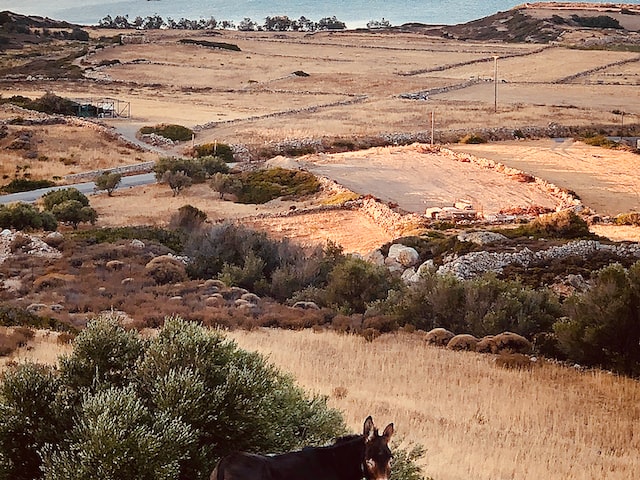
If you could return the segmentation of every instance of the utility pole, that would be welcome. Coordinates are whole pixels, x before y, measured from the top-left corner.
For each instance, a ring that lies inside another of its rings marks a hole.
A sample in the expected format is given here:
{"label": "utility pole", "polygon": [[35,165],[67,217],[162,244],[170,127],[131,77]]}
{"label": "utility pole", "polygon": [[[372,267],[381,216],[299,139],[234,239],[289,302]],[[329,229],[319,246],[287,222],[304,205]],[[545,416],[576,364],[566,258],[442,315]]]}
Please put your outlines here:
{"label": "utility pole", "polygon": [[431,140],[430,144],[433,148],[434,142],[434,112],[432,109],[431,116]]}
{"label": "utility pole", "polygon": [[499,56],[495,55],[493,56],[494,62],[494,113],[497,112],[497,94],[498,76],[497,74],[498,70],[497,61],[499,57]]}

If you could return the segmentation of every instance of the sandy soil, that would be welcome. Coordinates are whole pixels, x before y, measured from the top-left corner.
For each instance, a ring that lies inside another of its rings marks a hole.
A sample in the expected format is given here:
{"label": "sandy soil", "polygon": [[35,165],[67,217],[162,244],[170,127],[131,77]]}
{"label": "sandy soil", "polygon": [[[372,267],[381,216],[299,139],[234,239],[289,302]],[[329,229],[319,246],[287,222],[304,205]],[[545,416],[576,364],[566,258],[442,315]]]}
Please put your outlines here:
{"label": "sandy soil", "polygon": [[537,205],[552,209],[557,205],[557,200],[536,183],[523,184],[506,175],[468,163],[462,163],[415,145],[404,147],[379,148],[333,155],[319,155],[307,157],[301,161],[302,165],[314,173],[329,177],[353,191],[363,194],[371,194],[386,202],[396,203],[405,211],[423,214],[428,207],[452,206],[457,201],[467,200],[471,202],[475,209],[487,215],[493,215],[504,209]]}
{"label": "sandy soil", "polygon": [[584,204],[600,215],[613,215],[634,211],[640,211],[640,180],[638,173],[640,166],[640,156],[629,152],[612,150],[591,146],[568,139],[500,142],[476,145],[451,145],[452,150],[473,154],[479,157],[492,159],[550,181],[560,187],[576,192]]}

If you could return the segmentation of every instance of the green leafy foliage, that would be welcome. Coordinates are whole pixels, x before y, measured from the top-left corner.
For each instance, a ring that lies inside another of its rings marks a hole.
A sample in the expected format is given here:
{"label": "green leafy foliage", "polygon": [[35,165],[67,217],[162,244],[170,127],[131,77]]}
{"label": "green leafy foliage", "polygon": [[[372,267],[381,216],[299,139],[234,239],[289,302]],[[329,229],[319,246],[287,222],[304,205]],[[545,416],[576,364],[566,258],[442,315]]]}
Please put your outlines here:
{"label": "green leafy foliage", "polygon": [[33,100],[27,97],[19,96],[15,96],[4,98],[0,98],[0,103],[11,103],[27,109],[34,110],[50,114],[73,115],[77,115],[79,105],[75,102],[56,95],[50,92],[37,99]]}
{"label": "green leafy foliage", "polygon": [[330,250],[326,254],[321,248],[306,252],[300,247],[287,240],[272,240],[264,233],[231,223],[225,223],[194,232],[185,243],[185,253],[191,260],[187,267],[187,271],[192,278],[223,278],[228,285],[240,286],[260,294],[267,294],[284,301],[297,291],[310,286],[325,286],[329,272],[344,257]]}
{"label": "green leafy foliage", "polygon": [[308,397],[289,377],[282,374],[257,354],[243,351],[221,334],[177,318],[168,318],[157,337],[144,341],[136,331],[126,331],[111,317],[99,317],[75,338],[73,352],[62,361],[59,373],[47,368],[27,364],[10,371],[0,382],[0,471],[10,478],[31,479],[43,477],[50,480],[98,478],[175,479],[207,479],[217,460],[235,449],[276,453],[324,443],[346,431],[340,413],[327,407],[325,397]]}
{"label": "green leafy foliage", "polygon": [[222,143],[215,142],[213,143],[208,143],[194,146],[194,153],[196,157],[200,157],[213,156],[221,159],[225,162],[230,163],[235,161],[233,154],[233,149],[229,145]]}
{"label": "green leafy foliage", "polygon": [[262,204],[279,197],[299,197],[313,194],[318,192],[320,188],[320,184],[314,175],[308,172],[278,168],[260,170],[239,174],[239,178],[242,186],[237,193],[239,203],[247,203]]}
{"label": "green leafy foliage", "polygon": [[604,268],[595,274],[592,287],[586,293],[573,295],[565,303],[566,317],[553,325],[561,349],[572,360],[582,364],[612,369],[618,372],[636,376],[640,374],[640,261],[627,270],[617,264]]}
{"label": "green leafy foliage", "polygon": [[0,228],[13,228],[17,230],[42,229],[48,231],[55,231],[57,228],[57,222],[55,217],[49,212],[41,212],[34,205],[22,202],[6,205],[0,205]]}
{"label": "green leafy foliage", "polygon": [[149,226],[131,226],[127,227],[108,227],[97,229],[91,229],[75,232],[73,238],[86,240],[90,243],[113,243],[122,240],[130,240],[135,239],[155,242],[165,246],[176,252],[182,251],[183,247],[183,238],[179,233],[162,228]]}
{"label": "green leafy foliage", "polygon": [[442,276],[432,272],[425,272],[419,282],[403,290],[400,294],[391,297],[381,305],[383,311],[396,317],[401,325],[412,325],[425,331],[437,327],[443,327],[456,332],[470,333],[479,337],[509,331],[530,337],[537,332],[550,331],[552,325],[561,315],[560,305],[553,294],[545,289],[534,289],[526,287],[517,281],[503,281],[490,274],[471,280],[463,281],[451,276]]}
{"label": "green leafy foliage", "polygon": [[0,187],[0,191],[7,194],[29,191],[45,188],[56,186],[55,182],[47,180],[32,180],[28,178],[15,178],[1,188]]}
{"label": "green leafy foliage", "polygon": [[145,126],[140,129],[140,134],[156,134],[174,141],[187,141],[192,139],[194,132],[190,129],[181,125],[173,124],[160,124],[153,126]]}
{"label": "green leafy foliage", "polygon": [[173,196],[177,196],[185,189],[192,185],[193,181],[185,172],[181,171],[171,172],[173,171],[165,171],[159,183],[165,184],[169,185],[173,192]]}
{"label": "green leafy foliage", "polygon": [[63,405],[57,401],[60,383],[53,370],[49,367],[28,363],[7,372],[2,378],[0,385],[0,478],[16,480],[28,480],[41,477],[39,452],[46,444],[61,441],[60,432],[66,425]]}
{"label": "green leafy foliage", "polygon": [[88,206],[89,202],[88,197],[75,188],[63,188],[65,189],[54,190],[43,195],[42,199],[45,210],[52,210],[54,206],[69,200],[77,201],[83,206]]}
{"label": "green leafy foliage", "polygon": [[78,200],[67,200],[54,206],[51,211],[57,220],[61,222],[71,224],[75,230],[77,229],[79,224],[85,222],[95,224],[97,217],[97,212],[92,208],[88,206],[83,206]]}
{"label": "green leafy foliage", "polygon": [[94,180],[95,185],[97,190],[106,190],[109,196],[111,196],[120,183],[122,179],[122,175],[118,173],[112,172],[105,172],[100,175]]}
{"label": "green leafy foliage", "polygon": [[70,442],[67,448],[58,450],[48,446],[44,451],[45,480],[81,480],[97,477],[114,480],[127,478],[145,480],[169,480],[179,478],[181,462],[188,458],[189,449],[196,441],[196,432],[179,418],[161,412],[157,413],[149,409],[132,386],[123,388],[111,387],[105,390],[86,395],[80,407],[81,419],[68,434]]}
{"label": "green leafy foliage", "polygon": [[387,268],[373,264],[352,256],[347,256],[344,261],[336,265],[329,274],[326,289],[325,302],[346,313],[364,313],[368,304],[380,299],[386,298],[389,290],[400,287],[400,282],[392,276]]}
{"label": "green leafy foliage", "polygon": [[229,169],[225,162],[217,157],[207,156],[194,159],[167,157],[162,158],[157,161],[154,170],[157,180],[161,181],[166,172],[176,173],[181,172],[188,177],[195,183],[199,183],[203,182],[209,177],[217,173],[227,173]]}

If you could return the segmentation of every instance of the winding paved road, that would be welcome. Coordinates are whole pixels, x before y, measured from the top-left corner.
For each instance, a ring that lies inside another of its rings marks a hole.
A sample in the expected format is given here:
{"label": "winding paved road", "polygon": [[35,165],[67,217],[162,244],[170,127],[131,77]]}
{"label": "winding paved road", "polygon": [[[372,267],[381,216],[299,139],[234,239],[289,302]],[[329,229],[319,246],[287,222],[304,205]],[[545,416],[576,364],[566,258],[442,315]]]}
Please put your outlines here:
{"label": "winding paved road", "polygon": [[[96,187],[94,182],[84,182],[76,184],[52,187],[0,196],[0,204],[8,204],[14,202],[25,202],[29,203],[34,202],[47,193],[51,191],[67,188],[75,188],[86,195],[97,193]],[[155,173],[147,173],[128,176],[123,176],[118,189],[149,184],[156,183]]]}

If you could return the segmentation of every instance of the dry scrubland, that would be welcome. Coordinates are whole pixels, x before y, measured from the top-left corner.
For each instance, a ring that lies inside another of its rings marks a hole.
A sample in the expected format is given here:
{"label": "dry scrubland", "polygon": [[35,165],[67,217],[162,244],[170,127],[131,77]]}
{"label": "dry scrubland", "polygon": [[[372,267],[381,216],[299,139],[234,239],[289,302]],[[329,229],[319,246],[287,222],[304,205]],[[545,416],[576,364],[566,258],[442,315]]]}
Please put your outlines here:
{"label": "dry scrubland", "polygon": [[[263,354],[284,372],[294,375],[298,384],[310,392],[328,396],[330,405],[342,411],[350,429],[359,431],[364,417],[370,413],[378,423],[395,422],[398,442],[404,446],[421,444],[426,450],[420,462],[425,477],[437,480],[491,480],[508,478],[522,480],[628,480],[640,476],[640,462],[637,454],[640,444],[640,383],[600,371],[581,371],[542,362],[528,371],[499,366],[495,356],[451,351],[426,345],[419,334],[384,335],[369,343],[364,337],[325,332],[259,329],[250,331],[233,331],[227,333],[242,348]],[[55,363],[57,356],[69,352],[71,347],[58,345],[55,333],[37,332],[28,349],[20,349],[10,360]],[[0,371],[9,359],[0,359]]]}
{"label": "dry scrubland", "polygon": [[417,442],[427,449],[422,463],[425,476],[440,480],[492,480],[508,478],[522,480],[627,480],[640,477],[640,386],[637,382],[598,371],[581,373],[568,368],[545,364],[528,371],[507,369],[497,366],[493,356],[470,353],[457,353],[425,345],[419,335],[385,335],[369,343],[361,337],[308,331],[233,331],[229,334],[243,348],[267,354],[272,362],[293,375],[304,388],[330,397],[330,404],[342,410],[351,428],[358,430],[364,416],[371,414],[380,423],[394,420],[398,434],[406,443]]}
{"label": "dry scrubland", "polygon": [[[91,53],[78,62],[96,81],[34,82],[3,85],[3,94],[21,93],[36,96],[47,90],[69,97],[114,96],[131,102],[132,118],[127,124],[136,126],[162,122],[180,123],[190,127],[209,125],[198,132],[198,142],[259,143],[302,137],[369,135],[384,132],[411,132],[430,129],[430,111],[436,112],[436,130],[546,125],[550,122],[575,125],[616,123],[615,109],[628,111],[627,123],[638,123],[640,97],[634,94],[638,81],[638,53],[610,52],[568,49],[564,46],[467,42],[440,39],[412,33],[321,32],[310,34],[293,32],[271,33],[225,31],[216,36],[192,32],[145,32],[146,44],[109,46]],[[177,43],[184,38],[228,43],[240,46],[241,52]],[[498,113],[493,113],[493,55],[498,55]],[[399,95],[443,88],[453,91],[429,94],[429,101],[403,99]],[[113,32],[95,29],[93,37]],[[119,65],[99,66],[119,59]],[[304,72],[309,76],[297,76],[293,72]]]}

